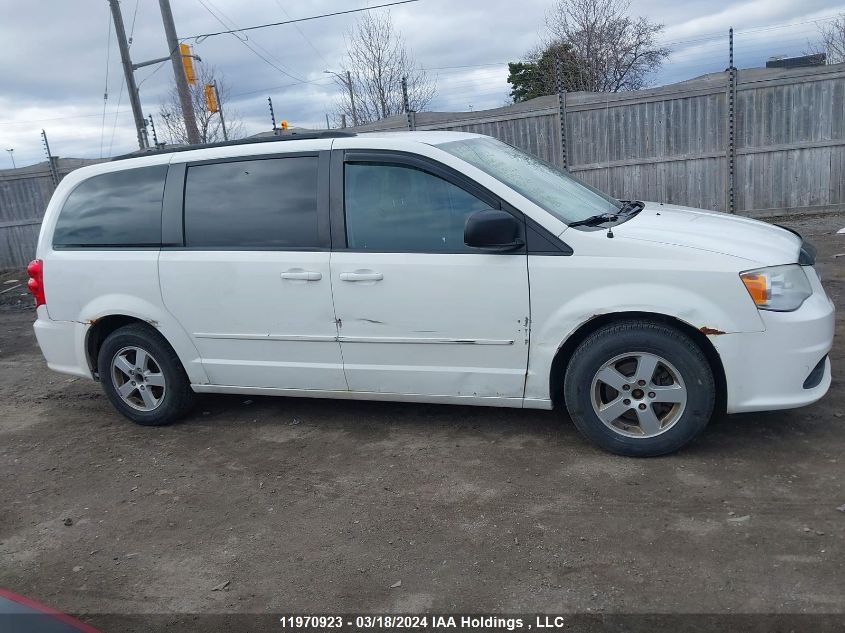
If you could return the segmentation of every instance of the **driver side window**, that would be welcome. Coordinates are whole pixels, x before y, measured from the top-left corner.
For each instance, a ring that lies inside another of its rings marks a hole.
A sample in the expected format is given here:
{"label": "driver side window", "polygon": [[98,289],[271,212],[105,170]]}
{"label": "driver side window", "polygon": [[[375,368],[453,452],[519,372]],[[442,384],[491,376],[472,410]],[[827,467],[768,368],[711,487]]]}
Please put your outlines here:
{"label": "driver side window", "polygon": [[457,186],[439,177],[412,167],[386,163],[347,163],[344,169],[345,220],[348,249],[389,252],[476,252],[464,244],[464,228],[467,217],[474,212],[493,208],[488,204]]}

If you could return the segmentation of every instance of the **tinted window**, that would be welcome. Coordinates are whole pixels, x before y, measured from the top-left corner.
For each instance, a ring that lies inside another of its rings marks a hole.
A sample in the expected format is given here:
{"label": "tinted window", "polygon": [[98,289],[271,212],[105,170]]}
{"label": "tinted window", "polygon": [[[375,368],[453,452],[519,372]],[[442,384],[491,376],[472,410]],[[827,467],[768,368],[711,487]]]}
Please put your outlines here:
{"label": "tinted window", "polygon": [[187,246],[205,248],[299,248],[318,247],[322,244],[318,234],[317,191],[317,157],[291,157],[218,163],[188,167],[185,196],[185,237]]}
{"label": "tinted window", "polygon": [[54,246],[158,246],[161,242],[161,222],[162,202],[167,164],[114,172],[95,176],[83,182],[72,191],[61,210],[54,232],[53,241]]}
{"label": "tinted window", "polygon": [[345,165],[345,212],[348,248],[383,251],[418,252],[476,252],[464,244],[464,226],[468,215],[491,207],[466,191],[434,175],[409,167],[388,164],[354,163]]}

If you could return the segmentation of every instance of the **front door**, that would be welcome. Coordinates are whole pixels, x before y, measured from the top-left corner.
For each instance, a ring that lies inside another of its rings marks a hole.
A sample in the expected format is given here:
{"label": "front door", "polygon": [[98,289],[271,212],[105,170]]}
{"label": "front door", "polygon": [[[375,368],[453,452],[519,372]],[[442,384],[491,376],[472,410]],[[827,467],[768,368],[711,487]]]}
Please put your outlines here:
{"label": "front door", "polygon": [[343,182],[342,196],[334,195],[332,211],[333,250],[331,265],[332,284],[346,379],[351,391],[408,394],[522,399],[528,356],[528,322],[529,310],[526,253],[510,254],[480,252],[464,245],[463,233],[466,216],[476,211],[500,206],[498,201],[437,164],[390,153],[344,154],[334,151],[332,177]]}
{"label": "front door", "polygon": [[328,196],[317,193],[327,190],[328,151],[319,158],[317,153],[235,159],[189,164],[184,182],[184,246],[163,249],[158,263],[164,305],[176,317],[194,341],[209,379],[214,385],[295,389],[346,390],[332,300],[329,263]]}

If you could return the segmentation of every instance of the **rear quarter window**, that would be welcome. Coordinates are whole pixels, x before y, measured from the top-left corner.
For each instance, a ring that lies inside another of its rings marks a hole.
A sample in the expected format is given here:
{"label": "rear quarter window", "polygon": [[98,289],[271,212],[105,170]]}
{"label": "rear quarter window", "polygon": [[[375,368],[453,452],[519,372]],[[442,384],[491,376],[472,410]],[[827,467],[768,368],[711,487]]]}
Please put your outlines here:
{"label": "rear quarter window", "polygon": [[53,235],[53,245],[58,248],[150,246],[161,246],[161,218],[164,187],[168,166],[158,165],[114,172],[93,176],[76,187],[67,198],[60,212]]}

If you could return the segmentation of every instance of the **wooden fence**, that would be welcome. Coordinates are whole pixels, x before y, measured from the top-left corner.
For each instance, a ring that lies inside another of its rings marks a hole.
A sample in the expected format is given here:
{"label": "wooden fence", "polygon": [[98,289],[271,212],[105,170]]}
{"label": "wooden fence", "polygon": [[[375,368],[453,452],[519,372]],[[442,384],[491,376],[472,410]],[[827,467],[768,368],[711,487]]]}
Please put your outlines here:
{"label": "wooden fence", "polygon": [[[12,170],[0,170],[0,269],[23,266],[33,259],[42,217],[51,196],[55,188],[48,162]],[[66,159],[56,158],[55,163],[60,178],[76,168],[101,161],[82,159]]]}
{"label": "wooden fence", "polygon": [[[422,112],[411,115],[419,130],[457,130],[491,135],[560,166],[566,163],[569,170],[585,181],[620,198],[658,201],[728,211],[730,137],[729,114],[729,81],[727,71],[653,89],[618,94],[566,93],[562,131],[558,95],[491,110],[470,112]],[[845,64],[809,68],[739,70],[736,84],[733,134],[735,213],[760,217],[845,210]],[[0,172],[0,268],[24,265],[34,254],[40,221],[53,187],[47,163],[37,166]],[[360,132],[407,129],[409,119],[403,115],[353,129]],[[95,160],[57,159],[59,176]]]}
{"label": "wooden fence", "polygon": [[[653,89],[616,94],[574,93],[565,94],[565,135],[561,134],[558,96],[550,96],[493,110],[456,113],[415,113],[416,129],[468,131],[493,136],[561,166],[564,138],[568,169],[585,181],[620,198],[653,200],[723,211],[728,210],[729,80],[727,71]],[[845,64],[799,69],[739,69],[735,92],[735,213],[761,217],[845,209]],[[408,129],[405,115],[354,128],[359,131]]]}

